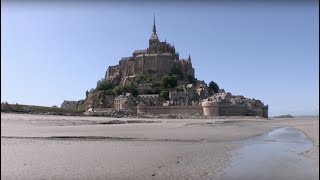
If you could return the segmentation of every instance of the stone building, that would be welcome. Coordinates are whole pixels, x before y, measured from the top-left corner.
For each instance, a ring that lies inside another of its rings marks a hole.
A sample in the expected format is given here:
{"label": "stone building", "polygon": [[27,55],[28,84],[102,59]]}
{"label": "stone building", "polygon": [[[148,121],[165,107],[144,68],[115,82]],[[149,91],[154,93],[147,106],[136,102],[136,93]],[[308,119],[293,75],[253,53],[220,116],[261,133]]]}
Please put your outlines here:
{"label": "stone building", "polygon": [[190,100],[189,100],[188,96],[186,92],[178,91],[171,91],[173,92],[169,92],[169,97],[171,106],[172,105],[188,105]]}
{"label": "stone building", "polygon": [[137,101],[138,103],[143,102],[144,105],[149,106],[158,106],[162,104],[160,98],[159,94],[145,94],[141,95],[138,95],[137,97]]}
{"label": "stone building", "polygon": [[114,100],[114,109],[118,110],[125,109],[129,109],[133,107],[134,105],[135,107],[135,103],[131,94],[132,93],[126,93],[125,95],[121,95],[117,96]]}
{"label": "stone building", "polygon": [[190,54],[188,58],[183,59],[179,59],[179,54],[180,53],[176,52],[175,46],[170,44],[165,41],[161,42],[158,38],[156,28],[155,20],[154,18],[152,34],[149,39],[148,48],[140,50],[135,50],[130,57],[124,57],[120,60],[118,65],[108,67],[105,77],[106,80],[116,84],[124,84],[127,76],[128,77],[138,74],[155,74],[159,76],[172,73],[172,72],[176,71],[184,75],[185,78],[190,77],[194,77],[194,69],[192,66]]}
{"label": "stone building", "polygon": [[199,96],[197,92],[196,87],[195,85],[191,83],[192,84],[187,84],[184,89],[189,99],[189,105],[191,101],[191,104],[198,104],[199,102]]}
{"label": "stone building", "polygon": [[199,79],[196,83],[196,90],[198,95],[200,99],[204,99],[208,97],[209,95],[209,90],[207,84],[203,81],[199,81]]}
{"label": "stone building", "polygon": [[77,109],[79,106],[83,101],[84,100],[74,101],[67,101],[65,99],[61,105],[61,108],[68,109]]}
{"label": "stone building", "polygon": [[150,94],[148,93],[152,92],[152,84],[150,83],[140,83],[142,84],[138,84],[138,88],[139,94]]}

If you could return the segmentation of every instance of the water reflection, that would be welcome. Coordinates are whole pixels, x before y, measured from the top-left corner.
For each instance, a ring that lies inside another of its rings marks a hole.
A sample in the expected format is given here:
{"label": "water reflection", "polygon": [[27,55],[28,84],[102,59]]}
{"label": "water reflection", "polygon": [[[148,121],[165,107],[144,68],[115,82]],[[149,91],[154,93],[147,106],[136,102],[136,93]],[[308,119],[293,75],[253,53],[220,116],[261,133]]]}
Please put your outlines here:
{"label": "water reflection", "polygon": [[319,176],[312,160],[300,155],[305,151],[312,147],[312,143],[307,139],[303,133],[293,128],[288,127],[284,128],[280,128],[248,141],[246,146],[235,153],[230,166],[226,169],[226,173],[222,176],[221,180],[254,180],[252,179],[267,180],[271,179],[275,180],[279,179],[284,180],[302,180],[300,179],[309,180],[318,179]]}

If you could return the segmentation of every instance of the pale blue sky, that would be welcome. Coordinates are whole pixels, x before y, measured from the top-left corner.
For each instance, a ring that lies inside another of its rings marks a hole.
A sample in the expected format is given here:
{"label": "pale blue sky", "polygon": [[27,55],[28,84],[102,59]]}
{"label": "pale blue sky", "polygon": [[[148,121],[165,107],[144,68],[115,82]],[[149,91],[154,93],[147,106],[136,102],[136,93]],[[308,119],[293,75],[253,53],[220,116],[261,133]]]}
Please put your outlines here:
{"label": "pale blue sky", "polygon": [[258,99],[269,105],[269,115],[290,114],[296,115],[305,114],[319,114],[319,33],[318,4],[308,4],[246,3],[241,4],[231,3],[185,3],[181,2],[165,4],[140,2],[136,5],[121,3],[95,3],[68,4],[38,3],[2,3],[1,10],[1,101],[6,101],[10,103],[31,104],[49,106],[56,105],[60,106],[63,100],[79,100],[85,98],[85,91],[96,86],[96,82],[104,76],[108,66],[117,64],[121,57],[130,55],[134,50],[146,48],[152,29],[153,15],[155,11],[158,36],[161,41],[165,39],[170,43],[174,44],[181,57],[187,57],[190,52],[197,79],[208,81],[214,80],[220,87],[233,94]]}

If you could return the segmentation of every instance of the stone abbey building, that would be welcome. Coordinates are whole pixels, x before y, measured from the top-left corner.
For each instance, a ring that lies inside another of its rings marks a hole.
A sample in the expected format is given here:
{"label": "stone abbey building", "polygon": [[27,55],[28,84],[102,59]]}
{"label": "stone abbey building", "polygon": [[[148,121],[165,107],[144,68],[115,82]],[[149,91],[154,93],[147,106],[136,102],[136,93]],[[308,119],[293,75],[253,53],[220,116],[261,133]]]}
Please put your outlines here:
{"label": "stone abbey building", "polygon": [[176,51],[175,46],[168,43],[166,41],[162,42],[158,39],[156,28],[155,19],[154,17],[153,28],[152,33],[149,39],[149,44],[148,48],[140,50],[136,50],[133,52],[131,57],[122,57],[118,65],[108,67],[105,77],[106,81],[110,81],[116,84],[124,84],[127,78],[139,74],[155,74],[159,76],[171,73],[173,71],[178,71],[187,76],[194,77],[194,70],[192,66],[190,54],[188,58],[183,59],[179,59],[179,55]]}

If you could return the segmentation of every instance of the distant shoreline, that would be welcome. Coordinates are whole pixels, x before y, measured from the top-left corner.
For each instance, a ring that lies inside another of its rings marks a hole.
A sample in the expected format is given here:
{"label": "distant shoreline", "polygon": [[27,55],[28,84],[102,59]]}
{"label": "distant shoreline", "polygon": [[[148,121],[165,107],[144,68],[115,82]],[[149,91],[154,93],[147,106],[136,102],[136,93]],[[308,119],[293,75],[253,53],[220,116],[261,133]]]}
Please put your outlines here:
{"label": "distant shoreline", "polygon": [[27,114],[37,114],[48,115],[52,115],[75,116],[83,116],[83,114],[81,114],[85,111],[77,110],[67,109],[55,107],[38,106],[34,105],[29,105],[15,104],[1,103],[1,112],[13,113],[17,113],[22,114],[20,113]]}

